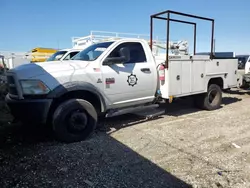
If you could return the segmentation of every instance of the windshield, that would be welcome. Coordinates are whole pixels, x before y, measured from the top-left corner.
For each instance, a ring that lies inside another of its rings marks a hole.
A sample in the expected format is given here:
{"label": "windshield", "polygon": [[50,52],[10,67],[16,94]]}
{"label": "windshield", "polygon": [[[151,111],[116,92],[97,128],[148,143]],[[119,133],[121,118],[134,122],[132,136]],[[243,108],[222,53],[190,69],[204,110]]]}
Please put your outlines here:
{"label": "windshield", "polygon": [[72,60],[76,60],[89,61],[93,61],[97,59],[113,42],[104,42],[102,43],[94,44],[92,45],[80,52],[76,55],[73,58],[72,56]]}
{"label": "windshield", "polygon": [[63,56],[63,55],[67,53],[67,51],[59,51],[55,53],[46,60],[47,61],[55,61],[60,60]]}

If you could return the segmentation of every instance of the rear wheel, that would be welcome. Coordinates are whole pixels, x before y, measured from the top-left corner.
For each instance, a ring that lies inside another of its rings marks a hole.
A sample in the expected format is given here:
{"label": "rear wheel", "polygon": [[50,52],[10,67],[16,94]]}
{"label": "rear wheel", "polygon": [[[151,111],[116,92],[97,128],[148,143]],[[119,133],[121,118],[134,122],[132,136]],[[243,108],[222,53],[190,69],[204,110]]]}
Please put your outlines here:
{"label": "rear wheel", "polygon": [[92,134],[96,127],[97,121],[97,113],[93,105],[87,101],[80,99],[71,99],[64,102],[58,106],[54,113],[52,122],[53,126],[53,130],[57,139],[64,142],[76,142],[84,140],[89,136]]}
{"label": "rear wheel", "polygon": [[218,85],[214,84],[210,84],[207,93],[199,95],[195,97],[195,103],[197,107],[207,110],[215,110],[219,108],[222,102],[222,93],[221,89]]}

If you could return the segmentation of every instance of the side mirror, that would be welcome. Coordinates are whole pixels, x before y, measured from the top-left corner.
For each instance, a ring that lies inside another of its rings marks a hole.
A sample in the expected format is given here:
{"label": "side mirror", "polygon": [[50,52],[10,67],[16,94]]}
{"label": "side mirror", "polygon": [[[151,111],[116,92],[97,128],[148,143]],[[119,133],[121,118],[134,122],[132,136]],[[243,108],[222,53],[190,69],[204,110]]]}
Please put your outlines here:
{"label": "side mirror", "polygon": [[115,64],[115,61],[113,61],[117,58],[112,57],[114,58],[110,57],[109,59],[108,57],[103,61],[103,65],[110,65]]}
{"label": "side mirror", "polygon": [[125,63],[129,61],[130,59],[130,52],[128,48],[126,47],[124,47],[120,49],[119,52],[120,57],[108,57],[104,60],[103,65],[109,65],[116,64]]}

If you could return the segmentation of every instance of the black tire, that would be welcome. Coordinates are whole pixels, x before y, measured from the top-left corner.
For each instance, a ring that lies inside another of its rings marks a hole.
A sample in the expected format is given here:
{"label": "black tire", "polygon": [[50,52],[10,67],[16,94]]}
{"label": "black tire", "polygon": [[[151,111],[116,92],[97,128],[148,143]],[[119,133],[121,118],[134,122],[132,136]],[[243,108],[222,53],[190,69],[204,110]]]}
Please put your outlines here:
{"label": "black tire", "polygon": [[195,96],[195,101],[194,101],[196,106],[202,109],[212,111],[210,110],[215,110],[219,108],[220,108],[222,101],[222,92],[221,88],[217,85],[216,84],[213,84],[209,85],[207,93],[198,95],[199,96]]}
{"label": "black tire", "polygon": [[80,99],[71,99],[64,102],[57,107],[53,115],[52,123],[53,129],[53,131],[56,137],[59,141],[71,143],[69,142],[76,142],[84,140],[91,135],[94,131],[96,127],[98,117],[97,119],[97,113],[93,105],[87,101]]}

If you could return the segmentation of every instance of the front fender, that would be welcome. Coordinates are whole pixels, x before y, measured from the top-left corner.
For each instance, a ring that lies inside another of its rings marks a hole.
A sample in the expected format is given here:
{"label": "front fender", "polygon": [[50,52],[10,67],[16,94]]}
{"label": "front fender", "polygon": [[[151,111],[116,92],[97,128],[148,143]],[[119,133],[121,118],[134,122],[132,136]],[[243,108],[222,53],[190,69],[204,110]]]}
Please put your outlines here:
{"label": "front fender", "polygon": [[58,98],[69,92],[74,91],[87,91],[92,93],[97,96],[100,100],[101,101],[101,105],[102,111],[106,111],[106,103],[104,98],[99,89],[93,85],[87,82],[79,81],[75,81],[73,82],[69,82],[62,84],[58,86],[49,93],[47,97],[50,98],[55,99],[53,98]]}

